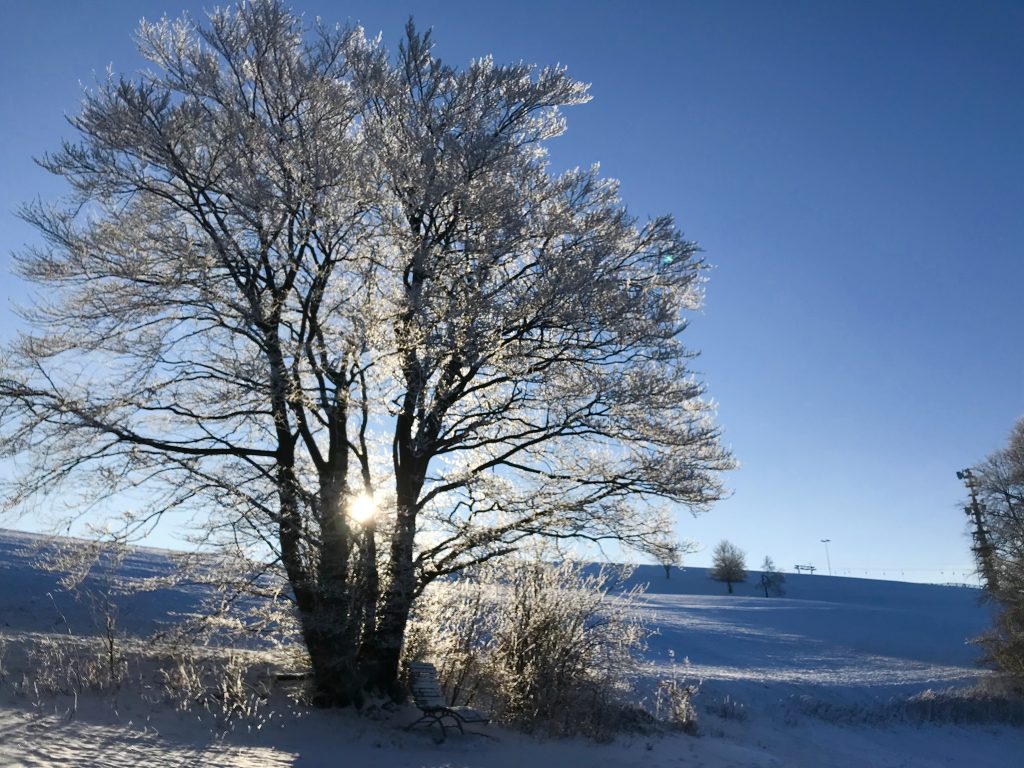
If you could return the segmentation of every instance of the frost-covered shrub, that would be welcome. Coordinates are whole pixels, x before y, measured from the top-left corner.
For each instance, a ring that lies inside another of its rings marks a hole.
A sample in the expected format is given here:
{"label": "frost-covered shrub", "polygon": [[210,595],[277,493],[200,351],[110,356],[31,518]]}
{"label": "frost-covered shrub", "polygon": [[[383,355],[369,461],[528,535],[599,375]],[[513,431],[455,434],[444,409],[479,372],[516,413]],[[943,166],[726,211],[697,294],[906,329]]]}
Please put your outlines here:
{"label": "frost-covered shrub", "polygon": [[580,565],[568,561],[556,566],[540,562],[515,563],[505,576],[506,597],[494,629],[493,648],[488,661],[490,675],[502,692],[503,718],[526,725],[537,722],[561,734],[581,730],[597,736],[614,724],[615,715],[628,689],[636,652],[642,649],[647,635],[634,610],[634,594],[612,598],[608,596],[609,574],[586,574]]}
{"label": "frost-covered shrub", "polygon": [[746,705],[729,695],[710,700],[705,706],[707,712],[720,718],[739,721],[745,721],[748,716],[748,711]]}
{"label": "frost-covered shrub", "polygon": [[698,729],[698,715],[694,702],[702,684],[693,677],[689,659],[684,657],[680,665],[674,651],[669,649],[668,654],[671,664],[671,677],[659,681],[653,697],[654,713],[658,721],[666,724],[671,728],[695,735]]}
{"label": "frost-covered shrub", "polygon": [[932,723],[950,723],[962,725],[981,724],[1000,724],[1024,726],[1024,699],[1006,678],[994,675],[983,679],[971,686],[940,689],[928,689],[911,696],[895,698],[884,704],[846,703],[825,700],[806,695],[793,698],[783,704],[784,722],[794,726],[807,716],[833,724],[883,725],[897,723],[927,724]]}
{"label": "frost-covered shrub", "polygon": [[608,737],[617,731],[650,722],[650,716],[628,703],[631,681],[648,633],[640,620],[636,604],[637,590],[613,596],[610,589],[621,574],[606,570],[591,573],[580,563],[509,560],[490,565],[451,583],[440,585],[421,601],[406,644],[406,657],[434,659],[451,702],[471,702],[486,707],[497,720],[554,735],[581,734],[596,738]]}
{"label": "frost-covered shrub", "polygon": [[108,648],[105,643],[93,638],[78,639],[70,636],[50,636],[38,639],[31,648],[25,673],[34,691],[40,695],[75,695],[90,691],[104,691],[117,688],[127,674],[127,659],[119,654],[113,661],[108,655]]}
{"label": "frost-covered shrub", "polygon": [[1024,700],[1018,691],[999,685],[999,680],[988,684],[984,682],[969,688],[953,688],[937,691],[930,689],[915,695],[900,703],[897,709],[902,718],[919,723],[935,722],[965,724],[986,723],[1001,723],[1019,726],[1024,725]]}
{"label": "frost-covered shrub", "polygon": [[164,698],[181,710],[205,712],[212,716],[217,727],[223,729],[231,727],[238,721],[246,722],[251,727],[261,728],[264,719],[262,709],[269,697],[269,689],[267,683],[258,679],[251,664],[239,653],[229,653],[223,656],[204,658],[197,658],[189,648],[175,650],[167,657],[159,671]]}
{"label": "frost-covered shrub", "polygon": [[192,653],[185,651],[175,651],[168,655],[158,670],[164,699],[184,712],[200,701],[206,691],[206,687],[200,665]]}
{"label": "frost-covered shrub", "polygon": [[699,685],[671,678],[659,682],[655,698],[655,709],[657,718],[671,727],[688,733],[696,734],[698,725],[698,718],[697,711],[694,705],[694,700],[699,690]]}

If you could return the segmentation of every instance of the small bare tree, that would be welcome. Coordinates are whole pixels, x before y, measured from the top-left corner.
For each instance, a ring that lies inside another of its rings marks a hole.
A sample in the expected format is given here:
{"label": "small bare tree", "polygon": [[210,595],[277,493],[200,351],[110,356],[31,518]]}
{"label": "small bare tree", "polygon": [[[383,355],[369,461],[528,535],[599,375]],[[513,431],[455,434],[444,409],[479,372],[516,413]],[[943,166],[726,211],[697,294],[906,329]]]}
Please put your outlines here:
{"label": "small bare tree", "polygon": [[687,540],[672,540],[655,549],[651,553],[665,570],[665,578],[670,580],[672,567],[682,567],[684,556],[695,552],[698,548],[695,542]]}
{"label": "small bare tree", "polygon": [[39,562],[43,569],[58,575],[58,584],[88,606],[93,623],[101,635],[103,644],[103,660],[107,678],[106,683],[113,687],[121,682],[124,658],[119,645],[121,629],[118,623],[122,599],[134,588],[120,571],[128,550],[127,543],[121,538],[107,532],[90,541],[65,540],[48,543],[41,552]]}
{"label": "small bare tree", "polygon": [[762,571],[760,581],[765,597],[774,596],[782,596],[786,593],[783,585],[785,582],[785,575],[776,568],[772,559],[770,556],[766,556],[761,567]]}
{"label": "small bare tree", "polygon": [[729,594],[733,594],[733,584],[746,581],[747,575],[745,560],[745,552],[724,539],[715,548],[713,552],[713,565],[709,575],[714,580],[726,583]]}

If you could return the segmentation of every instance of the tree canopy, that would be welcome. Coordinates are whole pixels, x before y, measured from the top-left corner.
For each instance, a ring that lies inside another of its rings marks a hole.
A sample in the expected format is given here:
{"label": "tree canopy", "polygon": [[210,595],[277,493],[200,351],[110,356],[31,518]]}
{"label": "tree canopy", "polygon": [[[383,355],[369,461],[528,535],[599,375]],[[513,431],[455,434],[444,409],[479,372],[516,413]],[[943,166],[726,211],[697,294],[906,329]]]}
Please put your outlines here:
{"label": "tree canopy", "polygon": [[668,216],[640,222],[619,202],[617,185],[590,167],[554,176],[547,167],[545,143],[565,130],[561,109],[588,101],[587,88],[561,69],[498,64],[485,57],[457,70],[434,56],[431,37],[409,25],[397,55],[353,27],[306,26],[276,0],[259,0],[212,13],[204,24],[186,18],[141,24],[137,39],[152,68],[133,78],[114,75],[87,92],[80,113],[69,119],[77,137],[40,162],[71,186],[67,200],[27,204],[22,213],[45,241],[16,255],[19,273],[41,289],[26,313],[31,328],[4,350],[0,421],[5,452],[23,457],[10,502],[58,492],[81,509],[141,488],[147,501],[129,516],[128,525],[146,529],[172,509],[189,513],[203,540],[237,547],[282,569],[291,589],[323,703],[357,702],[363,689],[393,689],[404,628],[413,599],[432,579],[515,549],[527,537],[613,539],[656,555],[670,545],[670,513],[676,503],[700,512],[721,495],[717,473],[730,466],[701,383],[689,372],[683,312],[699,307],[705,264]]}
{"label": "tree canopy", "polygon": [[968,478],[977,495],[981,526],[973,529],[975,541],[974,551],[985,586],[998,607],[993,628],[981,640],[991,660],[1019,684],[1024,683],[1024,418],[1020,418],[1011,430],[1007,444],[987,457]]}
{"label": "tree canopy", "polygon": [[733,594],[733,584],[746,581],[747,576],[744,552],[729,541],[723,540],[713,549],[713,563],[709,574],[712,579],[726,583],[729,594]]}

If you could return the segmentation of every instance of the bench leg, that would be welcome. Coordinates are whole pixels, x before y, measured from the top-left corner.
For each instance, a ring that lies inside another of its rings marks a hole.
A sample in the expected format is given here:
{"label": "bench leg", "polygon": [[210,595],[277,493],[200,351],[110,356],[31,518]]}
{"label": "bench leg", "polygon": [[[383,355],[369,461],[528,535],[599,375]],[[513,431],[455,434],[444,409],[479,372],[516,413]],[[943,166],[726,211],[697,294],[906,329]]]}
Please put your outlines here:
{"label": "bench leg", "polygon": [[431,718],[426,715],[422,715],[419,719],[405,727],[405,731],[413,730],[412,729]]}

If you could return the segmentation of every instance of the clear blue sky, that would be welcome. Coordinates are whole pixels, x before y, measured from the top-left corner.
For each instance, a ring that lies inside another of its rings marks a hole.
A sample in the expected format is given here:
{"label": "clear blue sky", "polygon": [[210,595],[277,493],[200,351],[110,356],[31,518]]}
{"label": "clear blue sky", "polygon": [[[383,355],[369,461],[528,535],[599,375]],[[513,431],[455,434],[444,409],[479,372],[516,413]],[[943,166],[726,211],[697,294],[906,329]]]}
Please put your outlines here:
{"label": "clear blue sky", "polygon": [[[698,520],[682,517],[680,531],[708,546],[725,537],[747,550],[751,566],[769,554],[786,569],[799,562],[826,567],[822,538],[830,538],[834,572],[925,580],[960,578],[971,566],[961,506],[964,493],[953,473],[999,446],[1024,407],[1024,301],[1024,4],[1013,2],[509,2],[336,2],[296,0],[295,9],[333,21],[356,20],[394,45],[410,12],[421,26],[433,26],[441,56],[456,64],[489,52],[498,60],[567,64],[573,76],[592,83],[593,102],[568,112],[569,132],[551,146],[556,168],[601,161],[604,173],[622,180],[623,198],[641,216],[672,212],[714,265],[705,307],[688,332],[690,344],[704,352],[695,364],[716,400],[725,437],[743,466],[727,478],[734,495]],[[76,111],[81,89],[107,68],[132,72],[141,65],[130,39],[138,17],[201,11],[202,2],[6,2],[0,38],[0,253],[4,257],[34,236],[12,213],[20,202],[62,190],[30,160],[72,135],[62,116]],[[4,276],[0,332],[7,337],[16,323],[8,307],[24,297],[24,287]],[[694,566],[708,563],[706,551],[689,559]]]}

